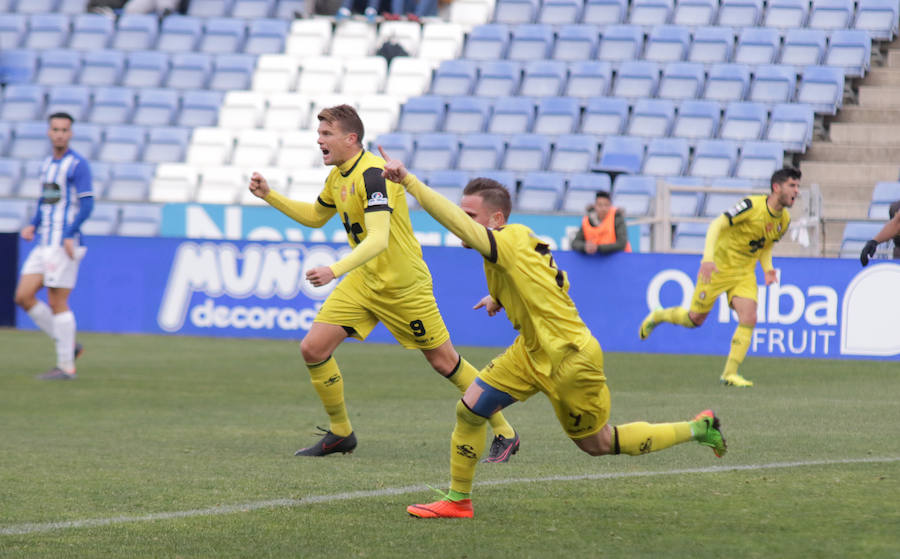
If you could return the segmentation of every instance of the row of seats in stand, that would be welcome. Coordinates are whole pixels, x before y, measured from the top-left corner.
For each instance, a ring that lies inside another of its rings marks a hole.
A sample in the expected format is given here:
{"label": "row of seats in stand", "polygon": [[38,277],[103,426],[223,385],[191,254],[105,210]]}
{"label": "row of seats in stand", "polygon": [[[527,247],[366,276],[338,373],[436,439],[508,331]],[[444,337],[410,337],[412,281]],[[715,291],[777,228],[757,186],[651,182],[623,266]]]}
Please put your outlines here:
{"label": "row of seats in stand", "polygon": [[[156,165],[145,163],[107,163],[92,160],[90,164],[92,175],[93,194],[99,199],[120,201],[141,202],[148,200],[150,184],[155,174]],[[23,160],[15,159],[0,159],[0,198],[16,197],[35,201],[41,196],[42,184],[40,173],[44,159]]]}
{"label": "row of seats in stand", "polygon": [[[192,0],[188,5],[188,14],[204,17],[222,17],[227,16],[239,18],[253,18],[276,17],[289,19],[295,17],[295,13],[303,13],[305,0]],[[12,12],[22,14],[32,14],[59,13],[73,15],[83,14],[87,5],[87,0],[0,0],[0,12]]]}
{"label": "row of seats in stand", "polygon": [[[143,237],[154,237],[159,235],[162,218],[162,206],[154,204],[119,204],[100,201],[95,204],[91,217],[81,227],[82,235],[113,235]],[[19,199],[4,200],[0,207],[0,232],[17,232],[28,223],[34,214],[36,205],[34,201]]]}

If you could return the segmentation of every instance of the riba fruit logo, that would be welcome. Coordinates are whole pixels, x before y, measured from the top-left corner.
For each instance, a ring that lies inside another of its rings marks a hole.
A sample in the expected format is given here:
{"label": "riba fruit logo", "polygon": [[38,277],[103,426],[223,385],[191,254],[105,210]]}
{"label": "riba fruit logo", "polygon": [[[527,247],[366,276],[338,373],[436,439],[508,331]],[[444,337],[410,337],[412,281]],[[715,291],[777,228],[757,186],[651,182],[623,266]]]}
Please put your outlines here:
{"label": "riba fruit logo", "polygon": [[[184,328],[186,319],[196,328],[227,328],[261,330],[296,330],[309,328],[318,309],[318,303],[299,310],[287,302],[299,298],[298,303],[308,299],[321,302],[328,295],[336,284],[314,287],[304,278],[307,270],[336,262],[349,248],[336,250],[327,246],[309,246],[294,244],[265,245],[249,244],[242,251],[232,243],[202,243],[184,242],[177,249],[157,318],[160,328],[168,332],[176,332]],[[271,299],[276,296],[281,300],[266,306],[257,304],[235,305],[230,299]],[[207,297],[192,307],[192,302],[196,293],[201,293]]]}
{"label": "riba fruit logo", "polygon": [[857,274],[849,284],[845,292],[842,309],[842,322],[841,353],[848,355],[891,356],[900,354],[900,328],[897,323],[897,318],[900,314],[900,299],[897,295],[897,288],[900,284],[900,264],[884,263],[866,268]]}

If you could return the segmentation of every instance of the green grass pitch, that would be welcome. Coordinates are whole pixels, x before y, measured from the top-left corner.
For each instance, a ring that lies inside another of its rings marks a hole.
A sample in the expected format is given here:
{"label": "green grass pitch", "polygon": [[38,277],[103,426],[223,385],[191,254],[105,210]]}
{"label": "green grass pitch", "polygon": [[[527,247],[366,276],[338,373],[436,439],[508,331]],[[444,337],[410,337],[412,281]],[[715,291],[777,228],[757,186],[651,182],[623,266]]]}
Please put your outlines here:
{"label": "green grass pitch", "polygon": [[[421,353],[387,345],[348,343],[338,350],[351,417],[360,442],[355,453],[316,459],[293,458],[293,451],[312,441],[315,425],[328,425],[294,342],[81,334],[86,349],[76,382],[42,382],[33,377],[53,365],[51,342],[40,333],[0,330],[0,557],[177,557],[181,558],[292,557],[900,557],[900,366],[895,362],[747,359],[741,372],[758,386],[740,391],[717,384],[724,357],[606,354],[606,368],[612,395],[612,422],[681,420],[709,406],[721,416],[730,453],[717,460],[709,449],[692,443],[645,456],[589,457],[565,438],[546,400],[539,395],[506,411],[522,438],[521,450],[510,463],[478,467],[474,520],[426,521],[408,517],[405,506],[435,498],[425,484],[446,489],[449,476],[449,440],[458,393],[429,368]],[[485,364],[498,349],[460,348],[476,367]]]}

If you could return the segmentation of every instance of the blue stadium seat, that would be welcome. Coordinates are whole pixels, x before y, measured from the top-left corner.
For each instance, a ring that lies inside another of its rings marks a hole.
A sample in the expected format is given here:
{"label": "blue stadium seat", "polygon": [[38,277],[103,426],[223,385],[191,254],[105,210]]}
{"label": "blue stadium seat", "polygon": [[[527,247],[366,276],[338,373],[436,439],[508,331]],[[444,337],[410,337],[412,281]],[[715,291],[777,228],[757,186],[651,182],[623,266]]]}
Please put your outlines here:
{"label": "blue stadium seat", "polygon": [[561,135],[554,141],[554,148],[549,161],[548,170],[557,172],[572,173],[587,172],[597,157],[598,151],[598,139],[592,135]]}
{"label": "blue stadium seat", "polygon": [[197,127],[203,127],[214,126],[218,119],[218,113],[225,93],[221,91],[197,90],[188,90],[183,93],[181,101],[181,109],[175,122],[178,126]]}
{"label": "blue stadium seat", "polygon": [[656,193],[656,177],[623,174],[616,177],[613,183],[612,203],[625,211],[626,215],[636,217],[649,215]]}
{"label": "blue stadium seat", "polygon": [[510,39],[510,30],[508,26],[503,24],[487,24],[474,27],[469,33],[464,49],[464,58],[472,60],[495,60],[505,58]]}
{"label": "blue stadium seat", "polygon": [[595,170],[634,174],[639,172],[642,166],[645,150],[645,144],[642,138],[623,136],[608,136],[603,140],[600,159]]}
{"label": "blue stadium seat", "polygon": [[894,181],[877,182],[874,188],[868,213],[868,217],[874,219],[889,219],[889,209],[892,204],[900,199],[900,182]]}
{"label": "blue stadium seat", "polygon": [[586,0],[582,15],[582,22],[586,24],[603,25],[609,25],[623,22],[627,13],[628,7],[628,0]]}
{"label": "blue stadium seat", "polygon": [[[16,159],[0,159],[0,197],[5,198],[12,197],[17,189],[19,185],[22,174],[22,162]],[[5,199],[3,204],[4,208],[10,201]]]}
{"label": "blue stadium seat", "polygon": [[768,110],[766,105],[760,103],[740,102],[733,102],[726,106],[719,135],[720,138],[741,142],[749,140],[759,140],[766,129],[768,118]]}
{"label": "blue stadium seat", "polygon": [[734,62],[749,65],[769,64],[773,62],[780,50],[781,41],[780,30],[772,28],[757,27],[755,28],[744,28],[740,33],[737,46],[734,55]]}
{"label": "blue stadium seat", "polygon": [[479,80],[475,87],[474,94],[478,96],[491,97],[513,96],[517,91],[521,80],[522,71],[519,62],[502,61],[488,61],[481,64]]}
{"label": "blue stadium seat", "polygon": [[149,126],[167,126],[172,123],[179,106],[179,96],[177,91],[173,89],[142,89],[137,92],[137,100],[135,109],[132,119],[133,124]]}
{"label": "blue stadium seat", "polygon": [[552,54],[553,59],[565,61],[579,61],[592,59],[595,55],[600,36],[599,27],[592,25],[571,24],[561,26],[558,31]]}
{"label": "blue stadium seat", "polygon": [[[702,210],[705,197],[704,193],[700,192],[670,192],[669,199],[669,210],[671,215],[678,217],[691,217],[698,216]],[[679,177],[667,177],[664,179],[667,184],[676,187],[696,188],[705,186],[705,180],[698,178],[677,176]]]}
{"label": "blue stadium seat", "polygon": [[671,100],[663,99],[639,99],[634,105],[629,123],[625,133],[630,136],[653,137],[668,137],[674,119],[675,105]]}
{"label": "blue stadium seat", "polygon": [[492,106],[491,99],[476,97],[450,97],[443,131],[460,134],[477,133],[484,131]]}
{"label": "blue stadium seat", "polygon": [[687,54],[691,40],[689,28],[685,26],[669,25],[662,25],[651,28],[644,53],[644,60],[662,63],[679,61],[684,60]]}
{"label": "blue stadium seat", "polygon": [[844,73],[842,69],[823,66],[808,66],[803,69],[801,81],[797,93],[797,102],[811,104],[817,113],[834,114],[842,104],[844,85]]}
{"label": "blue stadium seat", "polygon": [[783,65],[793,65],[797,71],[805,66],[812,66],[820,64],[824,56],[826,45],[826,34],[823,30],[803,29],[790,29],[786,32],[779,62]]}
{"label": "blue stadium seat", "polygon": [[520,96],[535,97],[559,96],[566,84],[567,76],[567,68],[565,62],[550,60],[536,60],[526,64],[524,68],[524,75],[519,93]]}
{"label": "blue stadium seat", "polygon": [[575,131],[579,123],[581,110],[579,101],[575,98],[563,97],[548,97],[540,100],[537,107],[537,116],[535,120],[533,129],[534,133],[554,135],[571,133]]}
{"label": "blue stadium seat", "polygon": [[584,134],[592,134],[596,136],[602,141],[605,136],[621,134],[628,119],[629,107],[627,100],[619,98],[610,98],[598,97],[589,100],[585,108],[580,131]]}
{"label": "blue stadium seat", "polygon": [[183,52],[187,53],[195,50],[203,33],[203,20],[199,18],[177,14],[172,14],[163,19],[160,33],[158,50],[173,53]]}
{"label": "blue stadium seat", "polygon": [[[43,180],[41,175],[41,171],[44,157],[50,154],[50,150],[46,149],[44,153],[35,153],[28,156],[28,160],[25,161],[23,174],[17,196],[36,200],[41,196]],[[46,134],[44,140],[45,147],[49,148],[49,144],[46,140]]]}
{"label": "blue stadium seat", "polygon": [[78,122],[84,119],[90,105],[90,92],[89,88],[82,86],[57,86],[49,89],[47,107],[45,111],[45,115],[61,112],[65,112],[69,114]]}
{"label": "blue stadium seat", "polygon": [[273,16],[273,12],[275,7],[275,0],[235,0],[230,11],[230,16],[234,18],[253,19],[258,19],[267,18]]}
{"label": "blue stadium seat", "polygon": [[[142,204],[124,204],[121,209],[120,224],[119,223],[118,235],[122,236],[141,237],[154,237],[158,236],[162,217],[162,205],[148,204],[140,203]],[[191,6],[199,2],[197,0],[193,0]],[[218,4],[225,4],[221,0],[216,2]]]}
{"label": "blue stadium seat", "polygon": [[73,134],[69,147],[89,160],[94,158],[97,150],[102,143],[103,125],[86,122],[77,122],[73,127]]}
{"label": "blue stadium seat", "polygon": [[705,83],[705,72],[703,64],[690,62],[671,62],[664,66],[657,94],[661,98],[677,100],[693,99],[699,96],[703,90]]}
{"label": "blue stadium seat", "polygon": [[5,154],[10,142],[12,135],[12,129],[9,123],[0,121],[0,155]]}
{"label": "blue stadium seat", "polygon": [[26,121],[42,119],[45,105],[45,90],[43,86],[33,85],[16,84],[6,86],[3,96],[3,105],[0,111],[0,121]]}
{"label": "blue stadium seat", "polygon": [[860,30],[834,30],[831,35],[825,59],[825,65],[843,68],[845,73],[849,77],[862,77],[868,72],[870,65],[872,42],[868,32]]}
{"label": "blue stadium seat", "polygon": [[450,200],[456,202],[460,200],[464,188],[468,182],[469,173],[464,171],[454,170],[436,170],[429,174],[428,186],[441,194]]}
{"label": "blue stadium seat", "polygon": [[674,0],[633,0],[629,17],[629,23],[646,27],[666,24],[670,20],[674,7]]}
{"label": "blue stadium seat", "polygon": [[544,170],[548,161],[551,145],[550,141],[546,136],[535,134],[520,134],[513,137],[509,140],[501,169],[520,173]]}
{"label": "blue stadium seat", "polygon": [[89,217],[81,226],[81,234],[88,236],[105,236],[114,235],[118,228],[120,208],[118,204],[110,203],[101,201],[94,204],[93,209]]}
{"label": "blue stadium seat", "polygon": [[655,97],[659,82],[660,74],[659,65],[653,62],[641,61],[626,61],[621,63],[616,73],[616,77],[613,87],[613,95],[617,97],[632,98]]}
{"label": "blue stadium seat", "polygon": [[543,212],[554,211],[558,208],[565,190],[565,175],[561,173],[549,172],[533,172],[527,174],[523,179],[518,193],[516,206],[518,210],[525,211]]}
{"label": "blue stadium seat", "polygon": [[526,24],[513,27],[507,58],[511,60],[524,61],[545,59],[549,57],[554,41],[554,34],[551,26],[544,24]]}
{"label": "blue stadium seat", "polygon": [[121,85],[126,87],[143,88],[149,88],[160,87],[169,70],[169,54],[156,51],[134,51],[127,54],[126,61],[126,68],[122,77]]}
{"label": "blue stadium seat", "polygon": [[139,161],[146,141],[147,130],[143,127],[128,125],[111,125],[106,128],[104,142],[99,149],[98,156],[99,160],[112,163],[135,162]]}
{"label": "blue stadium seat", "polygon": [[26,200],[12,199],[4,202],[0,207],[0,232],[17,233],[22,229],[34,214],[36,202],[33,200]]}
{"label": "blue stadium seat", "polygon": [[759,65],[754,70],[754,74],[748,97],[749,101],[767,103],[787,103],[793,99],[797,78],[796,72],[791,65]]}
{"label": "blue stadium seat", "polygon": [[725,103],[733,101],[741,101],[746,97],[750,81],[750,71],[749,66],[738,64],[716,64],[709,68],[706,86],[702,99]]}
{"label": "blue stadium seat", "polygon": [[716,136],[718,132],[721,113],[720,103],[708,101],[685,101],[680,104],[672,130],[672,136],[684,138],[693,143],[698,140],[712,138]]}
{"label": "blue stadium seat", "polygon": [[653,138],[648,142],[646,156],[641,170],[642,174],[654,176],[668,176],[672,175],[679,176],[686,170],[689,162],[689,152],[690,148],[687,140],[680,138]]}
{"label": "blue stadium seat", "polygon": [[584,212],[587,206],[593,205],[597,191],[612,192],[611,183],[609,175],[605,173],[577,173],[569,176],[568,185],[561,204],[560,211],[568,213],[580,213]]}
{"label": "blue stadium seat", "polygon": [[814,109],[809,105],[797,103],[788,103],[786,104],[778,104],[773,107],[769,121],[769,125],[765,136],[765,140],[781,142],[786,151],[804,153],[812,141],[814,121]]}
{"label": "blue stadium seat", "polygon": [[853,0],[813,0],[811,11],[807,25],[810,29],[819,29],[830,31],[841,29],[845,29],[850,26],[854,12],[854,4]]}
{"label": "blue stadium seat", "polygon": [[424,97],[415,97],[408,100],[402,108],[397,129],[402,132],[419,133],[440,131],[443,125],[446,108],[443,98],[438,96],[428,96]]}
{"label": "blue stadium seat", "polygon": [[615,62],[632,61],[640,58],[644,40],[643,31],[639,25],[608,25],[601,36],[597,54],[597,58],[604,61]]}
{"label": "blue stadium seat", "polygon": [[107,188],[111,178],[112,165],[110,164],[98,161],[91,161],[90,165],[91,169],[92,189],[95,199],[107,197]]}
{"label": "blue stadium seat", "polygon": [[713,27],[702,27],[695,29],[690,49],[687,57],[688,61],[707,64],[722,63],[730,61],[732,56],[733,46],[735,41],[734,32],[731,28],[711,26]]}
{"label": "blue stadium seat", "polygon": [[538,5],[541,3],[537,0],[497,0],[497,6],[494,12],[494,22],[510,25],[520,25],[526,23],[531,23],[537,15]]}
{"label": "blue stadium seat", "polygon": [[737,144],[729,140],[711,140],[705,139],[697,142],[689,175],[694,177],[715,178],[732,176],[734,166],[737,159]]}
{"label": "blue stadium seat", "polygon": [[202,53],[176,53],[171,56],[171,68],[165,82],[165,87],[183,89],[200,89],[204,87],[209,79],[213,66],[213,56]]}
{"label": "blue stadium seat", "polygon": [[246,39],[247,29],[244,21],[230,18],[212,18],[205,21],[204,34],[201,38],[198,48],[199,51],[211,54],[227,54],[240,52]]}
{"label": "blue stadium seat", "polygon": [[213,63],[214,68],[207,88],[217,90],[244,90],[249,88],[256,61],[256,57],[252,55],[238,54],[221,54],[215,56]]}
{"label": "blue stadium seat", "polygon": [[303,13],[305,9],[307,0],[278,0],[274,17],[286,19],[296,18],[295,13]]}
{"label": "blue stadium seat", "polygon": [[82,69],[79,81],[82,85],[93,86],[112,86],[120,84],[125,65],[125,52],[112,50],[85,51]]}
{"label": "blue stadium seat", "polygon": [[839,257],[844,258],[858,258],[861,251],[867,241],[872,238],[878,233],[882,226],[880,223],[860,222],[848,222],[844,229]]}
{"label": "blue stadium seat", "polygon": [[716,217],[728,210],[732,208],[750,192],[754,187],[753,181],[744,179],[722,178],[715,178],[710,181],[709,187],[728,189],[732,192],[725,192],[707,193],[704,205],[701,214],[702,217]]}
{"label": "blue stadium seat", "polygon": [[709,227],[708,223],[686,222],[676,224],[674,234],[672,238],[672,248],[680,251],[703,252],[705,245],[706,232]]}
{"label": "blue stadium seat", "polygon": [[736,28],[757,26],[762,16],[763,10],[763,0],[722,0],[719,10],[717,23],[719,26]]}
{"label": "blue stadium seat", "polygon": [[471,93],[477,80],[478,70],[477,63],[469,60],[454,60],[443,60],[435,71],[431,91],[435,95],[441,95],[450,97],[467,95]]}
{"label": "blue stadium seat", "polygon": [[535,105],[531,99],[519,97],[498,98],[495,103],[493,112],[488,123],[487,132],[495,134],[520,134],[530,132],[533,125],[535,110]]}
{"label": "blue stadium seat", "polygon": [[[7,157],[26,160],[44,159],[50,152],[50,144],[47,138],[47,122],[42,121],[23,121],[14,123],[12,127],[12,139]],[[26,177],[36,176],[36,173],[28,173],[26,168]]]}
{"label": "blue stadium seat", "polygon": [[73,29],[68,42],[68,48],[76,50],[89,51],[106,49],[114,32],[115,25],[113,19],[100,14],[82,13],[73,18]]}
{"label": "blue stadium seat", "polygon": [[15,13],[0,13],[0,49],[4,50],[16,48],[20,46],[27,32],[27,19],[24,15]]}
{"label": "blue stadium seat", "polygon": [[128,88],[111,87],[113,88],[95,88],[93,103],[90,119],[93,123],[108,124],[121,124],[130,122],[135,100],[135,90]]}
{"label": "blue stadium seat", "polygon": [[561,25],[579,21],[583,7],[583,2],[576,0],[544,0],[541,4],[540,10],[536,22],[554,25]]}
{"label": "blue stadium seat", "polygon": [[889,41],[898,34],[898,23],[900,23],[900,16],[898,16],[898,3],[894,0],[859,0],[855,19],[852,28],[865,31],[875,40]]}
{"label": "blue stadium seat", "polygon": [[158,34],[159,20],[155,14],[124,14],[118,20],[116,33],[112,40],[111,48],[119,50],[149,50],[155,47]]}
{"label": "blue stadium seat", "polygon": [[694,27],[707,26],[712,24],[716,17],[719,6],[717,0],[679,0],[676,5],[672,20],[673,24]]}
{"label": "blue stadium seat", "polygon": [[736,178],[747,179],[767,184],[772,174],[777,170],[783,167],[784,161],[784,149],[780,142],[760,141],[752,141],[743,143],[734,174]]}
{"label": "blue stadium seat", "polygon": [[192,0],[189,4],[187,14],[191,16],[208,18],[217,17],[224,17],[230,14],[234,0]]}
{"label": "blue stadium seat", "polygon": [[156,163],[182,161],[185,156],[192,129],[180,127],[154,126],[149,129],[149,137],[143,155],[143,161],[147,163]]}
{"label": "blue stadium seat", "polygon": [[459,141],[456,135],[444,133],[418,134],[415,140],[415,149],[410,166],[415,169],[426,171],[445,169],[451,169],[455,167],[455,161],[459,148]]}
{"label": "blue stadium seat", "polygon": [[776,28],[784,30],[797,29],[805,27],[809,12],[810,2],[807,0],[768,0],[763,25],[770,28]]}
{"label": "blue stadium seat", "polygon": [[68,42],[70,27],[70,20],[69,15],[49,13],[35,13],[29,19],[29,31],[24,40],[25,48],[37,49],[60,48],[65,47]]}
{"label": "blue stadium seat", "polygon": [[9,50],[0,50],[0,82],[7,84],[29,84],[33,82],[37,67],[37,55],[35,51],[24,49],[13,49]]}
{"label": "blue stadium seat", "polygon": [[51,13],[57,11],[59,0],[19,0],[14,7],[8,6],[9,10],[25,14],[40,14]]}
{"label": "blue stadium seat", "polygon": [[36,82],[43,85],[69,85],[77,82],[76,77],[81,70],[82,62],[80,53],[72,50],[49,49],[39,53],[39,63]]}
{"label": "blue stadium seat", "polygon": [[569,68],[569,78],[563,95],[587,99],[607,95],[610,89],[612,81],[612,70],[609,63],[596,61],[572,62]]}
{"label": "blue stadium seat", "polygon": [[[404,164],[409,165],[413,151],[413,135],[405,133],[389,133],[379,135],[376,140],[370,148],[370,152],[373,146],[382,146],[385,150],[393,158],[404,162]],[[377,154],[377,147],[375,151]]]}
{"label": "blue stadium seat", "polygon": [[461,145],[457,162],[457,169],[480,172],[497,169],[505,150],[505,144],[502,136],[493,134],[473,134],[460,136]]}
{"label": "blue stadium seat", "polygon": [[277,19],[258,19],[250,22],[246,43],[244,46],[244,52],[251,54],[279,54],[283,52],[289,29],[289,22]]}
{"label": "blue stadium seat", "polygon": [[156,165],[149,163],[117,163],[111,165],[111,175],[105,198],[120,201],[144,201],[148,199],[149,188],[154,176]]}

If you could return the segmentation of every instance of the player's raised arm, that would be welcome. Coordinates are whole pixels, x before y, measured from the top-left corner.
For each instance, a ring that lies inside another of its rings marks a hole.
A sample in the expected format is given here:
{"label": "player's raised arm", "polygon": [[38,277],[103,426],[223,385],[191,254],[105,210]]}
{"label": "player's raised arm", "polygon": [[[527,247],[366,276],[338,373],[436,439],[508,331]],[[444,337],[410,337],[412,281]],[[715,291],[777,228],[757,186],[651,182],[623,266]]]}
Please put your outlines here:
{"label": "player's raised arm", "polygon": [[256,196],[262,199],[292,219],[305,226],[317,228],[322,227],[335,213],[335,207],[326,206],[318,201],[313,204],[289,199],[271,188],[264,177],[255,171],[250,178],[249,190]]}
{"label": "player's raised arm", "polygon": [[458,206],[420,181],[417,177],[407,171],[402,161],[391,159],[380,145],[379,150],[385,161],[384,174],[385,179],[402,184],[407,191],[415,197],[425,211],[446,228],[462,240],[465,245],[475,249],[484,256],[488,257],[492,256],[490,239],[486,228],[476,222]]}

